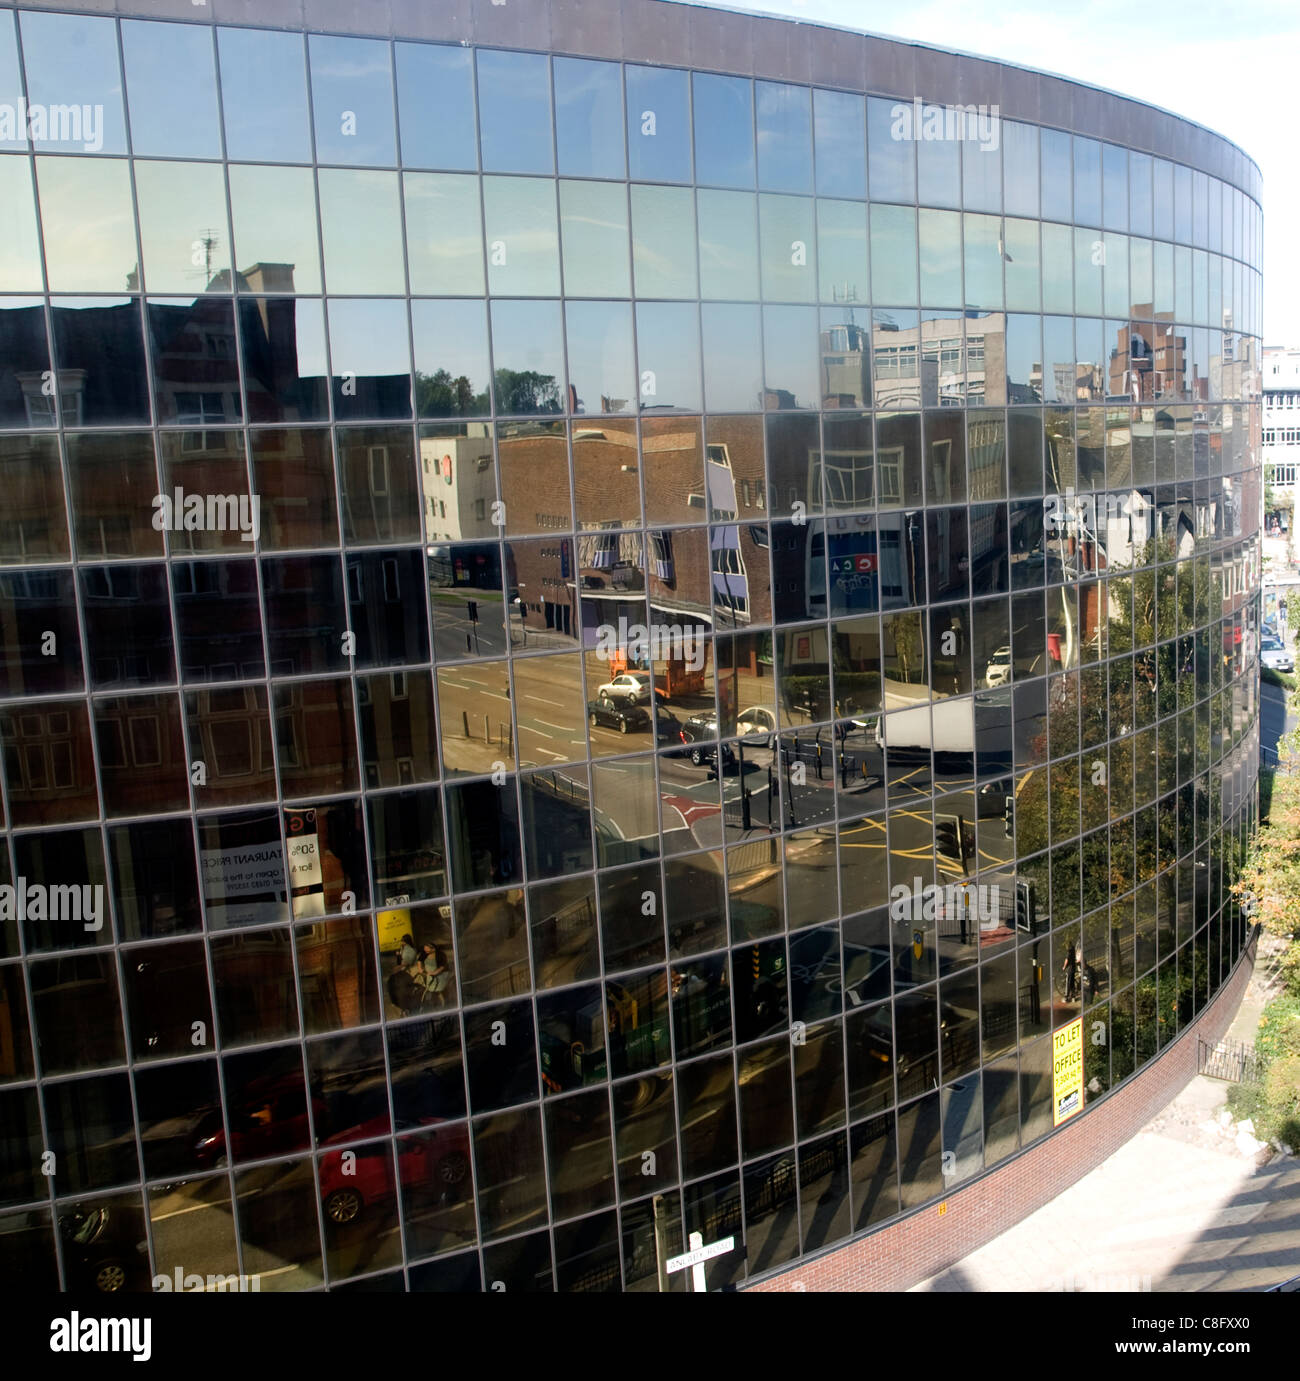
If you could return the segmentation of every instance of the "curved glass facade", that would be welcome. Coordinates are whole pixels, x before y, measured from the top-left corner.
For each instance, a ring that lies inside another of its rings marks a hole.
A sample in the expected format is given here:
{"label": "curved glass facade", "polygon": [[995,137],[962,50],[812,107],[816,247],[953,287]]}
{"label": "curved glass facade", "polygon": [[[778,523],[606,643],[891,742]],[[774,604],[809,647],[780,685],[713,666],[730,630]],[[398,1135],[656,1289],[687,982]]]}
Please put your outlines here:
{"label": "curved glass facade", "polygon": [[1083,1018],[1084,1109],[1133,1077],[1214,995],[1244,944],[1228,888],[1256,814],[1261,216],[1252,196],[1200,168],[1000,113],[704,71],[483,47],[0,10],[0,283],[0,663],[5,841],[0,966],[0,1270],[51,1287],[243,1274],[267,1288],[656,1290],[655,1197],[664,1251],[734,1234],[737,1249],[707,1264],[709,1288],[743,1284],[926,1204],[1053,1131],[1052,1031]]}

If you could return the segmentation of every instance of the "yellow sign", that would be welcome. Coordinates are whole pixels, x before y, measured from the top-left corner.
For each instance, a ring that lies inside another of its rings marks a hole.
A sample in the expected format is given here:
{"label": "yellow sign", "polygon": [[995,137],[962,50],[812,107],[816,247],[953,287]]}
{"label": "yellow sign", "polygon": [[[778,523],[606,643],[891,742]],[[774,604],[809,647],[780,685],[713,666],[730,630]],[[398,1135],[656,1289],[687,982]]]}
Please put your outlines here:
{"label": "yellow sign", "polygon": [[404,908],[400,909],[380,910],[376,915],[380,952],[400,951],[403,936],[411,931],[410,911]]}
{"label": "yellow sign", "polygon": [[1058,1126],[1083,1108],[1083,1051],[1082,1018],[1077,1018],[1052,1034],[1053,1068],[1053,1125]]}

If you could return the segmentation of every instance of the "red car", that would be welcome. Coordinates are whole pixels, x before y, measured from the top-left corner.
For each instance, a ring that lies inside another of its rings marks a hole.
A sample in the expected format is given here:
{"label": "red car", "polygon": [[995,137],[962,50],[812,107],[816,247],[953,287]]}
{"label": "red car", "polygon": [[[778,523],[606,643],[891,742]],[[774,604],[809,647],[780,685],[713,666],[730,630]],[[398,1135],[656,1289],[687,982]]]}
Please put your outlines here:
{"label": "red car", "polygon": [[[356,1221],[368,1204],[392,1197],[394,1190],[391,1155],[387,1141],[355,1148],[353,1152],[335,1151],[322,1156],[319,1164],[321,1195],[326,1216],[333,1224],[344,1225]],[[445,1124],[432,1131],[397,1138],[397,1147],[402,1187],[433,1186],[446,1194],[468,1183],[470,1172],[469,1138],[467,1123]],[[387,1119],[380,1118],[358,1125],[332,1137],[331,1141],[350,1141],[387,1131]],[[344,1174],[344,1155],[353,1154],[352,1174]]]}

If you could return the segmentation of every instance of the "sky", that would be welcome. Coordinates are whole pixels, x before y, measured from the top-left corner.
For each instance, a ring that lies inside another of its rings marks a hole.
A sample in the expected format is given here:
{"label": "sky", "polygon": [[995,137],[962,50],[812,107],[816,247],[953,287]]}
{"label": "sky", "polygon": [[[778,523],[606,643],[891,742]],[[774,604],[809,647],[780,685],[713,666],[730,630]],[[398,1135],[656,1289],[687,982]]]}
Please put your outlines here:
{"label": "sky", "polygon": [[1295,105],[1300,77],[1300,6],[1293,0],[1255,0],[1240,9],[1217,0],[1181,0],[1157,7],[1107,0],[1068,5],[1061,0],[964,4],[917,0],[905,6],[872,0],[732,0],[712,7],[778,15],[928,43],[1052,72],[1135,97],[1200,123],[1234,141],[1260,166],[1263,182],[1264,244],[1264,344],[1300,346],[1300,269],[1294,255],[1300,236],[1300,143]]}

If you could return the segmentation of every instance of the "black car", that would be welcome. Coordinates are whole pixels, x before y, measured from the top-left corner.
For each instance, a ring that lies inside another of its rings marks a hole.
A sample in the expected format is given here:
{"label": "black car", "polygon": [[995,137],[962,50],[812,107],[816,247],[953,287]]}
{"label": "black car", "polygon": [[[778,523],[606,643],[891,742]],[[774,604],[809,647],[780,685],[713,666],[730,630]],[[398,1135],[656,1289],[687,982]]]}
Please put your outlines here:
{"label": "black car", "polygon": [[616,729],[621,733],[644,730],[649,722],[649,715],[645,709],[634,705],[621,705],[596,699],[588,702],[587,707],[589,723],[594,727],[600,725]]}
{"label": "black car", "polygon": [[78,1205],[60,1216],[59,1225],[64,1244],[63,1254],[69,1287],[91,1289],[100,1293],[115,1293],[129,1289],[142,1289],[147,1275],[147,1242],[143,1240],[143,1224],[138,1220],[132,1225],[130,1212],[108,1207],[84,1208]]}

